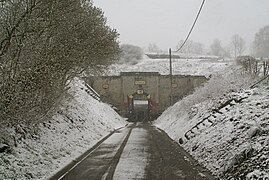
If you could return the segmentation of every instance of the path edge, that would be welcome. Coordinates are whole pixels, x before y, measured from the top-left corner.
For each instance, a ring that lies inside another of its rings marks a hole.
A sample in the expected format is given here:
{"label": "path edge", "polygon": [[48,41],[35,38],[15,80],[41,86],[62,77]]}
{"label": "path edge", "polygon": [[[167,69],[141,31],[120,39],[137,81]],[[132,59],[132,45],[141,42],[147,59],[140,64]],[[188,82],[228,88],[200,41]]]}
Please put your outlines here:
{"label": "path edge", "polygon": [[60,178],[74,166],[79,162],[89,155],[91,153],[97,148],[107,139],[113,134],[117,131],[128,126],[128,122],[125,126],[115,129],[95,144],[89,149],[81,155],[62,168],[57,172],[51,175],[48,179],[51,180],[58,180]]}

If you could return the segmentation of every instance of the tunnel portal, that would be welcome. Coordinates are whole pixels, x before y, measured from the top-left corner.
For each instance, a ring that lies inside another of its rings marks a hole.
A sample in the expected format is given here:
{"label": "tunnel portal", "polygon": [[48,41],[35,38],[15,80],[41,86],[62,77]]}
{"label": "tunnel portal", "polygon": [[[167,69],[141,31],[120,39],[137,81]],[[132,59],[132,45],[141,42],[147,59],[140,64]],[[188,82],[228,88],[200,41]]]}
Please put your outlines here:
{"label": "tunnel portal", "polygon": [[173,75],[172,78],[168,75],[161,75],[157,72],[121,72],[119,76],[93,76],[85,78],[86,83],[90,85],[94,90],[100,94],[101,100],[114,106],[117,110],[120,115],[127,117],[132,121],[143,121],[155,119],[158,116],[168,107],[192,92],[197,87],[204,83],[208,79],[203,76],[179,75]]}

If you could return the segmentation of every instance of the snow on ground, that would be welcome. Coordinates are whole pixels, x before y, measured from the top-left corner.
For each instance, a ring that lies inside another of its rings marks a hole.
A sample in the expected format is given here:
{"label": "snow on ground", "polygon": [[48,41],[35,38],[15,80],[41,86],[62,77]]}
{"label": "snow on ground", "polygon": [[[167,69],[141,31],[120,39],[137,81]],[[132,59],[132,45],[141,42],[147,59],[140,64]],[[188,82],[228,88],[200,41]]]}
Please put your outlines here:
{"label": "snow on ground", "polygon": [[[203,75],[208,76],[217,72],[221,71],[228,66],[232,64],[232,61],[228,60],[202,59],[173,59],[172,62],[173,70],[173,74],[186,75]],[[134,65],[126,64],[114,64],[110,66],[106,72],[107,75],[119,75],[120,72],[158,72],[163,75],[169,74],[169,59],[151,59],[145,56],[144,57],[144,58]]]}
{"label": "snow on ground", "polygon": [[[90,148],[105,136],[115,129],[124,126],[126,123],[115,111],[111,109],[109,105],[105,104],[94,99],[86,93],[84,83],[78,79],[76,79],[70,84],[69,95],[67,99],[50,120],[44,122],[31,127],[26,125],[21,124],[14,128],[5,128],[1,127],[1,132],[6,131],[7,135],[16,137],[17,147],[13,148],[11,152],[0,153],[0,179],[46,179],[55,173]],[[11,138],[4,137],[6,142],[11,144],[14,143]]]}
{"label": "snow on ground", "polygon": [[[268,132],[268,84],[248,91],[243,90],[252,82],[250,78],[243,77],[236,66],[230,66],[233,61],[207,59],[173,59],[173,74],[190,75],[212,75],[209,81],[192,95],[188,96],[165,111],[155,124],[166,131],[173,139],[178,140],[182,138],[184,148],[215,174],[225,178],[229,178],[229,173],[238,177],[242,174],[250,179],[256,176],[268,177],[268,151],[269,147]],[[125,121],[114,112],[108,105],[98,102],[85,92],[85,87],[82,82],[77,79],[71,83],[68,99],[50,120],[31,127],[23,124],[13,128],[0,128],[0,134],[6,133],[5,142],[15,145],[12,136],[16,138],[17,146],[9,153],[0,153],[0,179],[43,179],[47,178],[91,147],[103,137],[114,129],[125,125]],[[169,74],[169,59],[153,59],[145,58],[135,65],[113,64],[109,68],[105,74],[112,75],[117,75],[121,72],[136,71],[144,71],[159,72],[163,74]],[[218,113],[211,111],[232,98],[238,99],[242,97],[248,97],[240,102],[232,102]],[[189,135],[190,141],[185,138],[185,133],[207,116],[209,118]],[[226,176],[221,175],[227,171]],[[0,141],[0,149],[3,145]]]}
{"label": "snow on ground", "polygon": [[[234,66],[229,68],[223,73],[216,74],[202,87],[198,89],[191,95],[186,97],[165,111],[156,121],[155,125],[164,130],[174,139],[180,143],[196,159],[206,167],[214,174],[221,178],[228,179],[232,177],[236,179],[247,179],[269,178],[269,139],[268,135],[269,129],[269,81],[266,82],[253,89],[246,88],[251,84],[252,80],[246,76],[242,76],[240,71]],[[191,128],[201,122],[196,128]],[[192,130],[186,134],[187,130]]]}
{"label": "snow on ground", "polygon": [[113,179],[120,180],[121,180],[144,179],[145,175],[145,171],[146,167],[148,164],[149,153],[148,152],[149,146],[147,143],[148,134],[146,130],[142,128],[133,128],[132,131],[127,143],[121,155],[121,156],[114,173]]}
{"label": "snow on ground", "polygon": [[[185,98],[166,110],[158,119],[155,123],[155,125],[166,131],[176,141],[181,140],[184,142],[182,146],[217,176],[227,179],[230,177],[255,179],[255,177],[268,177],[268,166],[269,160],[268,149],[268,121],[269,117],[268,112],[268,84],[262,87],[251,90],[246,90],[254,80],[246,74],[242,73],[241,68],[235,65],[234,61],[227,60],[205,59],[173,59],[173,74],[188,75],[203,75],[212,77],[203,87],[197,89],[195,93]],[[169,59],[150,59],[145,57],[141,61],[134,65],[124,64],[115,64],[110,66],[105,74],[110,75],[119,75],[119,72],[160,72],[160,74],[169,74]],[[231,99],[234,99],[218,113],[212,111]],[[185,133],[190,130],[192,130],[188,135],[190,140],[186,140]],[[192,129],[195,125],[205,119],[197,128]]]}

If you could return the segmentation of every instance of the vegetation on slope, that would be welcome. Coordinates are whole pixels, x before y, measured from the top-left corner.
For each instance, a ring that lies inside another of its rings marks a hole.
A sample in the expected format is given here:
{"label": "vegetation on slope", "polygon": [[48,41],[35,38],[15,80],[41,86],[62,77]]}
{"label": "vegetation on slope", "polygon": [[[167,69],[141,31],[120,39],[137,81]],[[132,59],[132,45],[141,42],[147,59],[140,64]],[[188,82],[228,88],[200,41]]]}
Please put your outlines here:
{"label": "vegetation on slope", "polygon": [[118,34],[115,30],[106,25],[106,20],[101,10],[93,5],[91,0],[4,0],[0,2],[0,98],[0,120],[1,124],[16,124],[19,122],[33,122],[39,119],[47,113],[54,105],[66,89],[68,82],[74,77],[86,70],[104,67],[112,63],[117,57],[120,51],[117,40]]}

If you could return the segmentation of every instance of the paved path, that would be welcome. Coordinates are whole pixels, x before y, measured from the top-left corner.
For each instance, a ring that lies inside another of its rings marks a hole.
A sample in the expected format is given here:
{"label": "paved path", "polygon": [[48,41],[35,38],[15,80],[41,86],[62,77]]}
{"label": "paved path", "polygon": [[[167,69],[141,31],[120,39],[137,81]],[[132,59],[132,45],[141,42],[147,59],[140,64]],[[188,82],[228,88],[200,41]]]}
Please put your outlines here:
{"label": "paved path", "polygon": [[201,180],[205,179],[209,180],[214,178],[207,170],[200,166],[198,164],[195,160],[179,146],[168,137],[165,133],[148,123],[137,123],[135,124],[129,124],[128,126],[117,131],[110,136],[100,144],[93,150],[87,154],[78,162],[67,168],[63,172],[57,173],[59,174],[52,179],[75,180],[89,180],[112,179],[117,180],[140,179],[144,179],[155,180],[159,179],[166,180],[180,179],[195,180]]}

